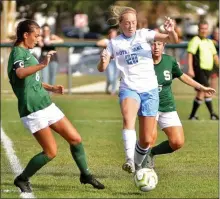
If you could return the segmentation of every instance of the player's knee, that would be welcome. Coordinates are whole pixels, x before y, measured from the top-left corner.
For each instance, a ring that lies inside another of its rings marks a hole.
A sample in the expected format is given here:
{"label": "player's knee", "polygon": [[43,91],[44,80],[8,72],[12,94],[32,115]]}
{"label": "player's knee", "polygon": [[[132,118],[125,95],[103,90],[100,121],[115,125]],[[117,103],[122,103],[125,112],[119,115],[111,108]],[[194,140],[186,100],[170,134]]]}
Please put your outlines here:
{"label": "player's knee", "polygon": [[80,135],[78,133],[78,135],[73,137],[68,140],[69,144],[74,145],[76,145],[82,142],[82,139]]}
{"label": "player's knee", "polygon": [[44,152],[49,159],[52,159],[56,157],[57,153],[57,148],[55,148]]}
{"label": "player's knee", "polygon": [[183,147],[184,143],[184,139],[180,139],[178,140],[174,140],[170,142],[170,145],[171,147],[174,151],[179,149]]}
{"label": "player's knee", "polygon": [[123,129],[134,129],[135,127],[134,122],[131,121],[126,119],[123,119]]}

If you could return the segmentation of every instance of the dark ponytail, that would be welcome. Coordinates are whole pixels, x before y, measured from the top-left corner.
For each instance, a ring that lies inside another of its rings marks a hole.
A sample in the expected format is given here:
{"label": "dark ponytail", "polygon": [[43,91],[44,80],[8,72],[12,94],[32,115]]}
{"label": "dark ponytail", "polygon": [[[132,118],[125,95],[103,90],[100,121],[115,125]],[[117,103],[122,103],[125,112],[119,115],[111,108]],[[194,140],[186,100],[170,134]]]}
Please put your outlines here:
{"label": "dark ponytail", "polygon": [[17,27],[16,36],[17,37],[15,42],[14,45],[15,46],[19,45],[23,40],[24,42],[24,40],[23,36],[25,32],[30,33],[34,31],[34,28],[40,28],[40,27],[35,21],[31,20],[26,20],[19,22],[19,23]]}

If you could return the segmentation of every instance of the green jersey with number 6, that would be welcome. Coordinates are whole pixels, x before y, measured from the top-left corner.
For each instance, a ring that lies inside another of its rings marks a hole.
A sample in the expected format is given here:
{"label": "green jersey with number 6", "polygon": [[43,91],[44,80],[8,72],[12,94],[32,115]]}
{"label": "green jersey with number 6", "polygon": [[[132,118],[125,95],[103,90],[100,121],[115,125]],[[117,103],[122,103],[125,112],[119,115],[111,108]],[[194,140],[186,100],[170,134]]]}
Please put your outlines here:
{"label": "green jersey with number 6", "polygon": [[16,69],[20,68],[24,68],[31,67],[38,64],[38,62],[36,58],[31,54],[29,50],[18,46],[14,46],[12,50],[9,57],[8,66],[8,75],[10,83],[15,94],[18,99],[18,109],[20,117],[23,117],[28,115],[39,110],[41,110],[47,107],[52,103],[49,95],[47,91],[43,88],[42,83],[40,77],[39,71],[31,75],[30,75],[23,79],[18,78],[16,74]]}
{"label": "green jersey with number 6", "polygon": [[176,108],[174,99],[171,87],[172,81],[175,78],[181,77],[183,73],[179,67],[179,66],[176,60],[171,56],[164,54],[163,53],[161,61],[157,64],[154,64],[155,72],[156,73],[159,87],[159,111],[164,112],[169,112],[176,111]]}

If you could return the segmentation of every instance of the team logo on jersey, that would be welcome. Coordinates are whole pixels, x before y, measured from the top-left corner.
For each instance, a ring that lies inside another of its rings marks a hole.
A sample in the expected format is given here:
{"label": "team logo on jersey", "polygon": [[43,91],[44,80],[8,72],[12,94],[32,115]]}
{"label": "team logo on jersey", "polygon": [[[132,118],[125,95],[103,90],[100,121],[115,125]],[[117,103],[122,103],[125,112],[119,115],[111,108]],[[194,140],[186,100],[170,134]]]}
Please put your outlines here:
{"label": "team logo on jersey", "polygon": [[131,51],[135,52],[141,50],[143,50],[142,46],[139,44],[131,49],[133,50]]}
{"label": "team logo on jersey", "polygon": [[117,57],[119,55],[125,55],[129,53],[129,52],[125,50],[121,50],[118,52],[116,52]]}

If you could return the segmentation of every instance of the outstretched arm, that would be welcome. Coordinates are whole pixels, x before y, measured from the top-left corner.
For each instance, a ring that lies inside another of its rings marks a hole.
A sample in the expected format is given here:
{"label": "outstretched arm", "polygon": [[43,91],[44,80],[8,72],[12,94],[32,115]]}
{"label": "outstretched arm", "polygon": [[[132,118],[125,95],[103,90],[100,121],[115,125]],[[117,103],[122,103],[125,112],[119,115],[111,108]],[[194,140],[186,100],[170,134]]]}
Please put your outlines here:
{"label": "outstretched arm", "polygon": [[167,34],[158,33],[158,32],[156,33],[155,38],[154,40],[156,41],[160,41],[166,43],[178,43],[178,36],[174,29],[175,24],[173,20],[169,17],[166,17],[165,23],[164,24],[164,28],[167,33]]}
{"label": "outstretched arm", "polygon": [[210,95],[212,95],[216,93],[215,89],[208,87],[206,87],[195,81],[190,77],[187,74],[183,73],[183,75],[179,77],[180,80],[186,84],[201,91],[208,93]]}
{"label": "outstretched arm", "polygon": [[26,77],[35,73],[38,71],[39,71],[48,65],[50,61],[51,56],[55,53],[57,52],[55,51],[49,51],[47,55],[44,60],[40,63],[34,66],[23,68],[25,67],[20,67],[16,69],[16,73],[17,77],[21,79],[26,78]]}
{"label": "outstretched arm", "polygon": [[64,94],[64,87],[61,85],[52,85],[42,82],[42,86],[43,86],[45,90],[56,93],[63,94]]}

